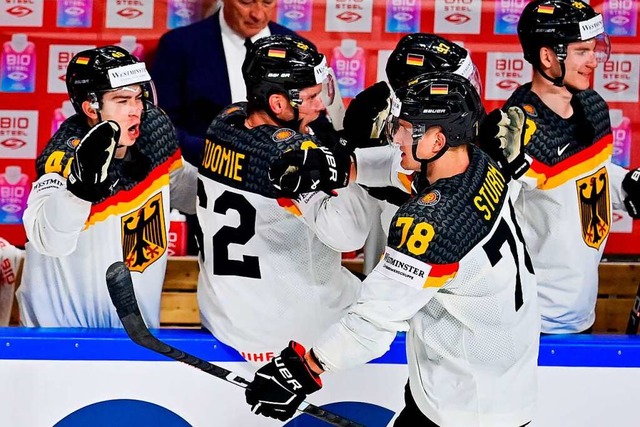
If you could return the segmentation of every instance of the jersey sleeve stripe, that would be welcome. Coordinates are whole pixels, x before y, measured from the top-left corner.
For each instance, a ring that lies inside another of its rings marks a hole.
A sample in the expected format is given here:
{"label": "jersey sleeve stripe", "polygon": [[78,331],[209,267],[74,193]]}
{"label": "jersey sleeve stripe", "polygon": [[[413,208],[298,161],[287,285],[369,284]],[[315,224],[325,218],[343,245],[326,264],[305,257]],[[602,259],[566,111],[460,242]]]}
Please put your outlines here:
{"label": "jersey sleeve stripe", "polygon": [[607,134],[596,143],[577,154],[553,166],[546,165],[534,159],[526,175],[537,180],[537,187],[543,189],[550,189],[555,188],[583,174],[596,168],[607,161],[612,154],[613,148],[613,138],[612,134]]}
{"label": "jersey sleeve stripe", "polygon": [[150,174],[142,181],[129,190],[122,190],[98,204],[92,206],[90,215],[85,224],[85,229],[99,222],[103,221],[111,215],[126,213],[138,207],[145,200],[153,194],[169,184],[169,174],[171,167],[178,162],[181,162],[179,151],[176,151],[173,155],[164,162],[152,170]]}
{"label": "jersey sleeve stripe", "polygon": [[431,269],[423,287],[428,288],[440,288],[444,286],[447,282],[455,278],[457,274],[459,267],[459,262],[444,264],[430,264]]}

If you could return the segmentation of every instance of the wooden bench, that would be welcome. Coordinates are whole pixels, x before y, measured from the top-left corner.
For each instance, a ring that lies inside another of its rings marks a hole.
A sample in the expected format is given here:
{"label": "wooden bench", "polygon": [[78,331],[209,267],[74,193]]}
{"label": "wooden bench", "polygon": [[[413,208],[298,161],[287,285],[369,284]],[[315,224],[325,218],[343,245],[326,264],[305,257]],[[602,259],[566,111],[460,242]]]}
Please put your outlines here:
{"label": "wooden bench", "polygon": [[[196,256],[187,256],[185,257],[170,257],[168,263],[163,290],[161,306],[161,327],[200,327],[200,320],[196,297],[197,281],[199,269]],[[362,273],[362,260],[343,260],[343,265],[353,271]]]}
{"label": "wooden bench", "polygon": [[186,256],[184,257],[170,257],[168,262],[163,289],[161,304],[161,316],[160,321],[162,327],[200,327],[200,319],[196,296],[197,284],[199,269],[197,257],[193,256]]}
{"label": "wooden bench", "polygon": [[[599,269],[600,281],[598,298],[596,308],[596,321],[594,325],[594,333],[613,333],[624,334],[629,316],[640,282],[640,262],[602,262]],[[196,256],[174,257],[169,259],[162,297],[161,308],[161,326],[168,327],[200,328],[200,320],[196,294],[199,267]],[[362,272],[362,262],[358,260],[344,260],[342,264],[353,271]],[[12,325],[18,325],[18,313],[14,302],[14,309],[12,315]]]}
{"label": "wooden bench", "polygon": [[[596,308],[596,321],[594,325],[594,333],[613,333],[624,334],[629,316],[640,282],[640,263],[612,262],[601,262],[599,269],[600,282],[598,298]],[[171,258],[168,266],[163,295],[161,322],[163,326],[199,327],[200,323],[196,297],[195,295],[198,271],[197,259],[193,257]],[[342,263],[348,268],[362,272],[362,262],[346,260]]]}
{"label": "wooden bench", "polygon": [[601,262],[599,268],[599,289],[596,307],[596,320],[594,326],[594,333],[611,333],[624,334],[632,307],[640,284],[640,262]]}

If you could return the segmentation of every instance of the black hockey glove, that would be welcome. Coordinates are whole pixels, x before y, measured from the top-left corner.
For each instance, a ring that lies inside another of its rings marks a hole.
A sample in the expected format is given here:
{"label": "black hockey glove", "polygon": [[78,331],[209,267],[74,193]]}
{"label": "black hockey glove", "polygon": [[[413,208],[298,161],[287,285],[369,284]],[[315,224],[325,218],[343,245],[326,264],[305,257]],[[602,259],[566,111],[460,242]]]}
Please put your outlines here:
{"label": "black hockey glove", "polygon": [[[321,142],[323,146],[333,150],[336,144],[340,144],[340,140],[342,136],[340,132],[335,130],[332,123],[325,118],[320,118],[313,122],[308,125],[312,130],[315,137]],[[353,148],[349,147],[349,151],[353,152],[354,146]],[[340,145],[345,145],[344,141]]]}
{"label": "black hockey glove", "polygon": [[392,94],[390,88],[386,82],[378,82],[358,94],[350,103],[345,113],[343,124],[344,128],[343,135],[350,145],[360,148],[375,146],[380,145],[380,135],[387,117],[390,112],[392,100]]}
{"label": "black hockey glove", "polygon": [[256,373],[254,379],[245,391],[246,402],[250,405],[254,413],[284,421],[292,417],[300,404],[308,395],[318,390],[323,386],[319,375],[315,374],[304,359],[305,350],[303,346],[291,340],[288,346],[279,355],[263,366]]}
{"label": "black hockey glove", "polygon": [[629,215],[635,219],[640,219],[640,168],[628,172],[622,182],[622,189],[628,194],[624,201],[625,206]]}
{"label": "black hockey glove", "polygon": [[506,178],[518,179],[530,168],[530,161],[525,155],[524,144],[526,125],[526,116],[521,108],[514,106],[508,108],[507,113],[497,108],[488,114],[482,122],[479,129],[479,147],[498,163]]}
{"label": "black hockey glove", "polygon": [[96,124],[82,139],[76,148],[67,183],[67,189],[79,198],[91,202],[96,202],[109,195],[110,191],[110,183],[108,179],[108,169],[114,156],[117,142],[120,137],[120,126],[114,121],[108,120]]}
{"label": "black hockey glove", "polygon": [[335,195],[334,190],[348,186],[351,163],[351,156],[341,154],[339,149],[335,153],[324,147],[290,150],[285,152],[271,164],[268,176],[273,185],[285,195],[289,197],[294,197],[302,193],[317,191],[323,191],[330,195]]}

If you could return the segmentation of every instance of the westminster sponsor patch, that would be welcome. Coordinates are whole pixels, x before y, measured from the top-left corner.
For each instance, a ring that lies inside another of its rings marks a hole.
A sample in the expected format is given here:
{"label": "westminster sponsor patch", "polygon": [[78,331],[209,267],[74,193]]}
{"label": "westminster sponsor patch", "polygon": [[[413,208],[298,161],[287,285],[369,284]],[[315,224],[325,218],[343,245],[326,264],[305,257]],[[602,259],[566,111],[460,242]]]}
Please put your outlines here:
{"label": "westminster sponsor patch", "polygon": [[389,247],[386,247],[382,259],[375,268],[376,271],[389,278],[417,289],[422,289],[425,285],[427,279],[431,269],[430,265],[412,257],[397,251]]}
{"label": "westminster sponsor patch", "polygon": [[137,84],[151,80],[151,78],[146,68],[145,63],[141,62],[111,69],[108,70],[108,77],[112,88],[117,88],[134,84]]}

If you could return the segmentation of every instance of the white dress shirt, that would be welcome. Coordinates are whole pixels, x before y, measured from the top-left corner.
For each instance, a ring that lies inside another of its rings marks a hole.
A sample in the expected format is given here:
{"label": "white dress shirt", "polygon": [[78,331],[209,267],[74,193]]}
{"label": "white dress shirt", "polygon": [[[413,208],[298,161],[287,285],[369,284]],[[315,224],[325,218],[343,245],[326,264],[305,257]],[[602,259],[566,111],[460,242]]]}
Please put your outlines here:
{"label": "white dress shirt", "polygon": [[[246,55],[245,38],[240,35],[231,29],[224,19],[222,7],[219,16],[220,21],[222,41],[225,55],[231,93],[232,103],[246,101],[246,89],[244,80],[242,74],[242,65]],[[251,38],[252,42],[264,37],[271,35],[269,27],[267,26],[257,34]]]}

